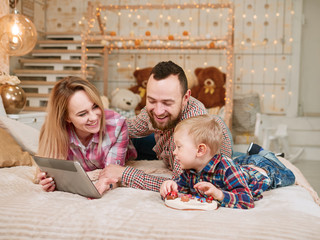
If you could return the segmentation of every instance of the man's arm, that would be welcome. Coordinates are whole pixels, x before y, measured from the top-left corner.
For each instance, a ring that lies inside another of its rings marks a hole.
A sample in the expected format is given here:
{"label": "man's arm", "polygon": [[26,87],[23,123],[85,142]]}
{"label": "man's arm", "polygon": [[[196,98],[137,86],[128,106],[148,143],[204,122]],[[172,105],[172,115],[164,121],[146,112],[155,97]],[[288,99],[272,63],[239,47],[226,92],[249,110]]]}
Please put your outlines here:
{"label": "man's arm", "polygon": [[107,166],[101,171],[99,178],[116,179],[120,182],[121,181],[124,186],[140,189],[145,190],[149,190],[159,192],[161,184],[166,180],[169,180],[170,178],[161,177],[148,174],[147,174],[141,170],[130,167],[129,166],[125,167],[119,165],[111,164]]}
{"label": "man's arm", "polygon": [[149,117],[147,113],[146,108],[143,108],[139,114],[133,118],[129,119],[127,119],[127,124],[130,138],[137,138],[147,136],[151,134],[152,132],[149,128],[149,121],[150,123]]}
{"label": "man's arm", "polygon": [[141,170],[130,167],[126,167],[123,172],[122,177],[122,184],[129,187],[145,190],[149,190],[159,192],[161,184],[166,180],[168,180],[171,178],[168,178],[147,174]]}
{"label": "man's arm", "polygon": [[232,157],[233,145],[232,136],[230,131],[228,127],[224,121],[218,116],[215,115],[214,117],[217,122],[220,126],[222,130],[223,138],[223,139],[220,151],[221,153],[222,154],[230,158]]}

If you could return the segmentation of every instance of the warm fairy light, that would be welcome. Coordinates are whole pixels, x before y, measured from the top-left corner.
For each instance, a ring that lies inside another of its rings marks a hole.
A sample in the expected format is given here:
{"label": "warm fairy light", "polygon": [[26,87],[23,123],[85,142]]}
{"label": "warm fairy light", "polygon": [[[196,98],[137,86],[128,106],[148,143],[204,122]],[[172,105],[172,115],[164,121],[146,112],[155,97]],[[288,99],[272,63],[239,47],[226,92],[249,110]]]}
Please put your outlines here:
{"label": "warm fairy light", "polygon": [[[167,21],[160,23],[169,29],[161,36],[149,34],[153,23],[149,20],[144,20],[150,28],[142,31],[146,34],[141,34],[141,31],[136,31],[135,27],[139,27],[140,21],[132,22],[134,28],[130,29],[129,36],[121,36],[118,30],[117,34],[111,35],[110,32],[111,29],[106,28],[106,23],[98,19],[99,28],[108,30],[108,34],[104,35],[102,40],[99,36],[95,34],[96,38],[90,36],[90,40],[98,39],[102,42],[103,39],[107,48],[107,53],[123,49],[130,49],[134,50],[143,49],[146,51],[156,50],[165,51],[169,49],[192,50],[197,50],[200,54],[208,49],[219,49],[224,50],[227,62],[225,67],[220,65],[218,68],[225,71],[227,75],[226,88],[226,99],[225,118],[228,122],[227,123],[229,126],[232,115],[233,93],[233,41],[232,37],[234,33],[233,23],[234,17],[232,4],[219,4],[218,8],[215,4],[191,4],[185,3],[181,5],[153,5],[149,4],[143,5],[133,5],[131,10],[129,5],[115,5],[103,6],[102,10],[119,11],[119,17],[122,9],[129,10],[128,19],[134,16],[138,19],[144,18],[138,12],[142,10],[148,10],[150,7],[164,11],[171,9],[197,8],[211,14],[211,9],[224,8],[228,8],[228,15],[226,16],[220,11],[219,17],[224,17],[228,24],[227,34],[220,39],[215,38],[215,32],[210,30],[201,35],[191,36],[194,34],[188,28],[184,29],[180,32],[172,32],[170,28],[173,21],[181,27],[185,26],[183,20],[175,15],[169,15],[161,13],[158,18],[163,19],[164,17]],[[93,29],[95,23],[98,22],[94,20],[99,16],[95,13],[91,17],[87,17],[86,34],[90,34]],[[203,66],[210,66],[211,61],[204,61]],[[82,67],[86,66],[84,57],[81,59]],[[193,21],[192,17],[188,16],[189,22]],[[117,62],[115,66],[120,67],[120,62]],[[87,41],[85,37],[82,36],[82,41]],[[99,14],[102,13],[101,8],[98,8]],[[126,67],[132,68],[131,63]],[[250,41],[255,46],[256,42]],[[135,15],[130,14],[135,11]]]}
{"label": "warm fairy light", "polygon": [[276,16],[279,17],[280,15],[280,13],[276,13]]}

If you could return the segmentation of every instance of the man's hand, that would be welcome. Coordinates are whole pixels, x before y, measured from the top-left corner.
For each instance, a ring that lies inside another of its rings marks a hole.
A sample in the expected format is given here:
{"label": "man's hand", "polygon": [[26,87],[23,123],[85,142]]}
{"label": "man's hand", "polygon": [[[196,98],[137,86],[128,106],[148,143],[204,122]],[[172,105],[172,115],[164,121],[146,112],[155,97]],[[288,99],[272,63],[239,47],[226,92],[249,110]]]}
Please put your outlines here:
{"label": "man's hand", "polygon": [[102,195],[105,191],[118,187],[118,183],[117,185],[118,179],[103,178],[99,178],[99,179],[95,184],[95,186],[100,194]]}
{"label": "man's hand", "polygon": [[99,176],[99,180],[101,178],[114,179],[118,179],[118,182],[121,183],[122,177],[122,175],[125,169],[125,167],[119,165],[111,164],[107,166],[100,172]]}

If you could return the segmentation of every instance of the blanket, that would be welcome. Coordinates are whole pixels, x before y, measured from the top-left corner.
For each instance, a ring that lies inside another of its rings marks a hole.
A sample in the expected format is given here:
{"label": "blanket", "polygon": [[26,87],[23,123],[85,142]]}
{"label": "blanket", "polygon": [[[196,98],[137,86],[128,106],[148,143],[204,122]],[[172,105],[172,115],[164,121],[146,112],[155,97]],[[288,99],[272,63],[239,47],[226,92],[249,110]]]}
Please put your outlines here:
{"label": "blanket", "polygon": [[[309,191],[300,185],[291,186],[268,191],[263,193],[263,199],[255,203],[255,208],[248,210],[222,208],[212,211],[184,211],[176,210],[166,207],[159,193],[155,192],[122,187],[107,191],[101,199],[91,200],[78,195],[59,191],[51,192],[44,192],[39,185],[32,182],[35,172],[35,167],[24,166],[0,169],[0,239],[213,239],[320,239],[320,208],[315,202]],[[135,161],[132,165],[154,174],[163,175],[171,174],[161,165],[162,161],[151,161],[147,163],[143,161]]]}

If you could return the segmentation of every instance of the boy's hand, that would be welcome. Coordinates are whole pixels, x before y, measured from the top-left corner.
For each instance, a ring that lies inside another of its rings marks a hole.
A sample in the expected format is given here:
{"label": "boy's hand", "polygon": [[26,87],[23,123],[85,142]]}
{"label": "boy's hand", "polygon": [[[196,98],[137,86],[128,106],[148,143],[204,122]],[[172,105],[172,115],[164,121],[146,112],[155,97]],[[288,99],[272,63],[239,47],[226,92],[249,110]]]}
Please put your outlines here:
{"label": "boy's hand", "polygon": [[173,191],[177,192],[178,188],[177,183],[172,180],[167,180],[163,182],[160,188],[160,193],[163,198],[165,198],[169,192]]}
{"label": "boy's hand", "polygon": [[198,182],[198,183],[194,185],[194,188],[203,193],[209,196],[212,196],[215,200],[222,201],[224,197],[224,195],[222,191],[216,187],[211,183],[209,182]]}

